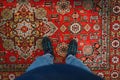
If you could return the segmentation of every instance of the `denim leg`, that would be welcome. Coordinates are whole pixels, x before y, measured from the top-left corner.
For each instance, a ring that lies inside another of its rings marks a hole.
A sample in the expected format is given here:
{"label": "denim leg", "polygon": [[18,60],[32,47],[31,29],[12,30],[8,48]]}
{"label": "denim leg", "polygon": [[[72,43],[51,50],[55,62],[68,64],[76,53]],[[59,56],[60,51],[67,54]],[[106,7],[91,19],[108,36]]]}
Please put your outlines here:
{"label": "denim leg", "polygon": [[54,57],[50,54],[48,53],[42,56],[40,56],[37,58],[36,59],[27,69],[26,72],[27,72],[38,67],[47,65],[52,64],[53,64],[53,61]]}
{"label": "denim leg", "polygon": [[87,71],[91,72],[91,70],[85,65],[84,65],[82,61],[78,59],[74,56],[72,55],[68,55],[66,59],[66,64],[74,65],[75,66],[79,67]]}

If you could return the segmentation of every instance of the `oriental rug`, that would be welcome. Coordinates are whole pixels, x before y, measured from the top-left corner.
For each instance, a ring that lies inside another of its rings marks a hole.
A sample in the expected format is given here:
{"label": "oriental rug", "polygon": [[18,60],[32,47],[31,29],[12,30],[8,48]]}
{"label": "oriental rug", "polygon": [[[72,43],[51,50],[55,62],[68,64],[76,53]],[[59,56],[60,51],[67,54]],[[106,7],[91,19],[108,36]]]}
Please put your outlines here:
{"label": "oriental rug", "polygon": [[120,69],[119,71],[120,65],[120,0],[0,0],[0,80],[14,80],[14,78],[20,76],[25,70],[38,56],[42,56],[44,53],[42,49],[41,42],[44,36],[48,36],[52,42],[52,43],[54,50],[55,57],[54,62],[57,63],[64,63],[65,57],[67,53],[67,51],[68,45],[71,39],[76,39],[78,43],[78,49],[76,57],[81,60],[82,60],[84,64],[88,66],[94,73],[106,79],[107,80],[119,80],[120,78]]}

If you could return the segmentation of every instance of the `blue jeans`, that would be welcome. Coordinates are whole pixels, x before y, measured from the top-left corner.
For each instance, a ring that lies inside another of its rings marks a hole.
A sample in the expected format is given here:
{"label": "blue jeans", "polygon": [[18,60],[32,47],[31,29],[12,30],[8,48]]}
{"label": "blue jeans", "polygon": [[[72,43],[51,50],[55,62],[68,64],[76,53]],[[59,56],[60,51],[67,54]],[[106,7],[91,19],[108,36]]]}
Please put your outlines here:
{"label": "blue jeans", "polygon": [[[48,65],[53,64],[53,59],[54,59],[53,55],[52,55],[48,53],[49,54],[46,54],[37,58],[36,59],[28,68],[26,71],[27,72],[38,67]],[[86,66],[78,59],[74,56],[72,55],[68,55],[65,61],[67,65],[68,64],[73,65],[81,68],[87,71],[91,72],[89,68]]]}

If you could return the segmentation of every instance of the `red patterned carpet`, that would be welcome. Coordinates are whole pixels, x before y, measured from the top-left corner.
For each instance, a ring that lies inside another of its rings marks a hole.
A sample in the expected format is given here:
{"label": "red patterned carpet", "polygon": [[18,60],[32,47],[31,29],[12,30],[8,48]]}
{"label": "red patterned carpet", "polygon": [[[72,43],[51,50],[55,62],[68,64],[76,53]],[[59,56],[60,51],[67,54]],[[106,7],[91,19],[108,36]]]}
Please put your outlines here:
{"label": "red patterned carpet", "polygon": [[30,64],[34,61],[36,57],[43,55],[43,52],[41,44],[42,39],[44,36],[48,36],[51,40],[54,47],[55,58],[54,61],[56,63],[64,63],[65,57],[70,40],[74,38],[78,41],[78,53],[76,57],[81,60],[96,74],[100,76],[101,76],[107,80],[120,80],[120,25],[120,0],[0,0],[0,80],[14,80],[14,78],[21,75]]}

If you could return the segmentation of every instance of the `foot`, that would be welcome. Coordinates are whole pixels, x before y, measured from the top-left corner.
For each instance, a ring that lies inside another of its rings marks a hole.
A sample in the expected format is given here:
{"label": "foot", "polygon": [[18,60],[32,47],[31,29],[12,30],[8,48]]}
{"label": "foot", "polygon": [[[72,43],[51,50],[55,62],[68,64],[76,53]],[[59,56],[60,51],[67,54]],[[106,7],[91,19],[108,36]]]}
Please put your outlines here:
{"label": "foot", "polygon": [[72,55],[76,55],[77,51],[77,42],[74,38],[73,40],[71,40],[68,46],[68,51],[67,56],[71,54]]}
{"label": "foot", "polygon": [[54,54],[53,51],[52,45],[50,39],[48,37],[44,37],[42,41],[42,46],[45,54],[48,53],[52,54],[53,55]]}

